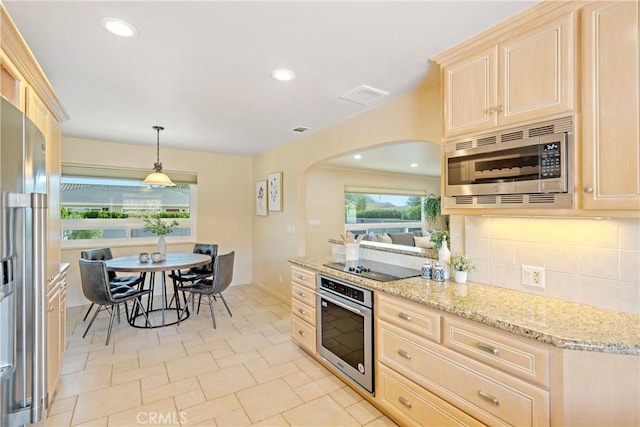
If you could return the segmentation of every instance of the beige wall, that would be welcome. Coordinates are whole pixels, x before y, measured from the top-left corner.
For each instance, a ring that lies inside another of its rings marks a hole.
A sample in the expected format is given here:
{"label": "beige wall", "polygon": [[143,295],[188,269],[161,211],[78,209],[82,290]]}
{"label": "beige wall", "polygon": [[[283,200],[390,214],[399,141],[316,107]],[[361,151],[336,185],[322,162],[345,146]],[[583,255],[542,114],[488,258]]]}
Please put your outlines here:
{"label": "beige wall", "polygon": [[[327,238],[340,239],[338,234],[344,230],[344,189],[346,185],[365,185],[382,189],[403,189],[423,191],[427,193],[440,194],[440,178],[404,174],[367,172],[323,167],[312,167],[306,175],[306,210],[308,214],[308,219],[305,225],[306,231],[306,245],[305,252],[307,256],[322,255],[330,255],[332,251],[331,245],[327,244]],[[315,221],[314,226],[309,222]]]}
{"label": "beige wall", "polygon": [[[236,252],[233,284],[251,283],[252,247],[252,239],[253,182],[251,174],[253,160],[249,157],[162,148],[161,155],[165,170],[197,172],[199,184],[197,192],[197,241],[217,243],[221,254],[231,251]],[[63,138],[62,149],[62,163],[74,163],[101,166],[113,166],[139,168],[151,168],[156,157],[155,147],[71,138]],[[70,306],[84,304],[85,300],[81,292],[78,269],[79,248],[62,250],[62,262],[70,262],[68,301]],[[115,247],[113,249],[115,257],[135,254],[143,250],[148,251],[149,247],[131,246]],[[172,244],[171,236],[167,236],[167,242],[170,250],[191,251],[194,244]]]}
{"label": "beige wall", "polygon": [[270,212],[267,217],[253,217],[253,281],[282,299],[289,300],[290,291],[288,259],[306,254],[307,248],[306,242],[308,233],[314,234],[313,240],[329,239],[336,236],[344,229],[341,224],[334,229],[327,229],[324,236],[311,231],[306,227],[307,221],[325,213],[307,211],[307,173],[314,164],[343,153],[384,143],[415,140],[439,142],[441,133],[440,87],[422,87],[412,93],[390,101],[381,106],[325,129],[312,131],[294,142],[278,147],[254,158],[253,175],[254,181],[265,179],[270,172],[283,171],[283,212]]}

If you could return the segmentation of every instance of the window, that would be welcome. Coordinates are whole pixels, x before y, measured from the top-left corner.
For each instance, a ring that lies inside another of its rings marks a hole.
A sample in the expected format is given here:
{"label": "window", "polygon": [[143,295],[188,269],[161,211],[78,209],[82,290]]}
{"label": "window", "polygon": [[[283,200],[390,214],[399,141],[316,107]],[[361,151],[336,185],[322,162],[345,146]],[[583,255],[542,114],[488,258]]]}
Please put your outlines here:
{"label": "window", "polygon": [[402,194],[402,192],[394,192],[394,194],[387,194],[380,192],[360,192],[345,190],[345,231],[349,231],[355,234],[370,233],[388,233],[418,231],[423,229],[423,214],[424,196],[415,194]]}
{"label": "window", "polygon": [[61,180],[61,212],[63,245],[67,246],[99,240],[104,244],[132,243],[137,244],[145,244],[157,241],[156,235],[144,230],[143,215],[157,215],[170,221],[176,220],[179,225],[169,235],[172,240],[190,240],[195,234],[194,226],[195,220],[192,215],[195,210],[193,205],[196,185],[185,183],[178,184],[174,187],[152,187],[142,184],[140,179],[121,179],[99,176],[82,176],[64,175],[64,166]]}

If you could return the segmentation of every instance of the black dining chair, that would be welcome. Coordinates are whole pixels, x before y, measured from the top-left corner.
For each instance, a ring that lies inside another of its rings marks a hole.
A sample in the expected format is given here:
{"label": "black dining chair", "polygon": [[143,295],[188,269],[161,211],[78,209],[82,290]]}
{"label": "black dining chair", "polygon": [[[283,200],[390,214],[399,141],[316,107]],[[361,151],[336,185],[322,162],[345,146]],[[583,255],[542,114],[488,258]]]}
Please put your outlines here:
{"label": "black dining chair", "polygon": [[141,314],[145,317],[146,325],[150,325],[149,320],[141,302],[141,296],[151,294],[151,289],[143,290],[137,289],[127,285],[123,285],[117,288],[113,288],[110,283],[109,274],[105,261],[80,259],[79,262],[81,283],[84,296],[93,304],[98,306],[82,337],[85,338],[92,325],[100,312],[104,310],[110,311],[110,318],[105,345],[109,344],[115,312],[120,305],[124,304],[127,318],[129,318],[129,312],[127,304],[129,301],[133,301],[132,314],[134,316],[134,309],[139,309]]}
{"label": "black dining chair", "polygon": [[[117,291],[117,288],[124,286],[134,287],[143,282],[143,275],[134,275],[120,276],[112,271],[108,272],[109,281],[113,291]],[[81,251],[81,259],[92,260],[102,260],[104,261],[114,259],[110,248],[106,247],[102,248],[89,249]],[[82,320],[85,321],[93,308],[95,304],[91,303]]]}
{"label": "black dining chair", "polygon": [[[232,316],[230,309],[222,293],[227,289],[231,282],[233,277],[234,258],[235,252],[233,251],[226,254],[216,256],[213,265],[213,277],[201,279],[189,286],[179,287],[177,290],[184,293],[188,293],[192,303],[192,309],[195,302],[195,296],[207,296],[214,329],[216,328],[216,322],[214,310],[214,301],[218,296],[222,300],[230,316]],[[187,310],[188,299],[185,296],[185,307],[182,311]]]}
{"label": "black dining chair", "polygon": [[[193,249],[193,253],[208,255],[211,257],[212,262],[206,265],[193,267],[187,270],[183,270],[178,273],[172,273],[168,276],[173,279],[175,285],[179,288],[184,288],[193,285],[196,281],[210,277],[213,275],[213,264],[218,252],[218,244],[213,244],[195,243]],[[198,313],[200,308],[201,296],[198,303]],[[173,295],[177,298],[177,293]],[[173,297],[172,299],[169,305],[173,302]]]}

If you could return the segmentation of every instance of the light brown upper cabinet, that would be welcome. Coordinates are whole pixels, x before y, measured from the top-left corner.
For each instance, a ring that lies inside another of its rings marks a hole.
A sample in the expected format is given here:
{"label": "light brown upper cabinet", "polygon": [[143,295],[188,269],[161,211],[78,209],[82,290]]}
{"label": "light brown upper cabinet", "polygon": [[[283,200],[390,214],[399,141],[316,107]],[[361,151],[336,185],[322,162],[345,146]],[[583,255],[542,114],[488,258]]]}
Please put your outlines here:
{"label": "light brown upper cabinet", "polygon": [[582,10],[582,73],[583,112],[582,129],[582,148],[583,160],[582,181],[583,209],[619,210],[640,209],[640,150],[639,41],[639,7],[637,1],[592,3]]}
{"label": "light brown upper cabinet", "polygon": [[575,13],[571,12],[544,23],[544,18],[533,16],[516,28],[489,39],[475,40],[467,46],[459,46],[434,60],[441,63],[442,73],[444,113],[443,130],[445,138],[470,134],[503,126],[510,126],[522,122],[548,118],[562,113],[571,112],[574,108]]}

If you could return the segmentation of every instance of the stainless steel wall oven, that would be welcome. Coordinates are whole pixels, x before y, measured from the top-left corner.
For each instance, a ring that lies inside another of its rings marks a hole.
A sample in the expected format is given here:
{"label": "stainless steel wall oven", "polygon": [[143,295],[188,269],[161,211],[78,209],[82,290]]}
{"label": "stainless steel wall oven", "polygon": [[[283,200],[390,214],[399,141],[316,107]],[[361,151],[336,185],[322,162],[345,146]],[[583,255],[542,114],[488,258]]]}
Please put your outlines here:
{"label": "stainless steel wall oven", "polygon": [[327,276],[317,275],[317,343],[318,355],[332,364],[348,378],[359,385],[373,395],[374,389],[373,366],[373,300],[371,291]]}

